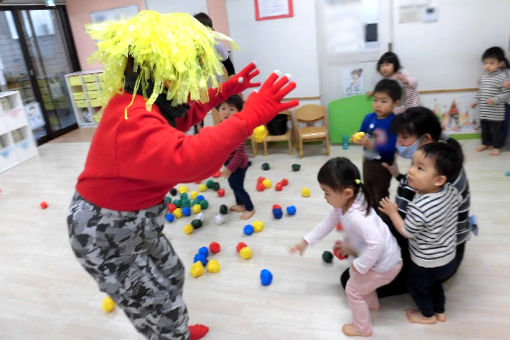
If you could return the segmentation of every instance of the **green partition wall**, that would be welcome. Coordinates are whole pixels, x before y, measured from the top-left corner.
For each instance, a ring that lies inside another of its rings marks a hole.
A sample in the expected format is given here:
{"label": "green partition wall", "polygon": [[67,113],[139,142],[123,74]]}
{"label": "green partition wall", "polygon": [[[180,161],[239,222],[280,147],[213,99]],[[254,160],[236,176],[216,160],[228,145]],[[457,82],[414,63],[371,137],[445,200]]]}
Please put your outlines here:
{"label": "green partition wall", "polygon": [[330,102],[328,106],[329,114],[329,125],[330,139],[331,143],[342,143],[344,134],[349,137],[354,133],[358,131],[366,114],[373,112],[372,105],[372,98],[367,98],[366,95],[355,95],[357,96],[344,97]]}

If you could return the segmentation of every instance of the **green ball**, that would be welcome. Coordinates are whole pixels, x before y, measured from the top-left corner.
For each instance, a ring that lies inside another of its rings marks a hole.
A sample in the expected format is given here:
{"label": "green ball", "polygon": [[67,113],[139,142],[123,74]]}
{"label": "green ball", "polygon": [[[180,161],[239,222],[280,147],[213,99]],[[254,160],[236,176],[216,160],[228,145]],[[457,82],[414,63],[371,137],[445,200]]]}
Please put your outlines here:
{"label": "green ball", "polygon": [[188,194],[186,193],[181,193],[180,196],[181,201],[183,199],[188,199]]}
{"label": "green ball", "polygon": [[166,196],[164,200],[165,204],[170,204],[172,202],[172,198],[168,196]]}
{"label": "green ball", "polygon": [[270,165],[267,163],[263,163],[262,165],[262,169],[266,171],[270,169]]}
{"label": "green ball", "polygon": [[220,185],[219,182],[215,182],[213,183],[211,188],[215,191],[218,191],[220,189]]}
{"label": "green ball", "polygon": [[197,204],[200,204],[200,200],[196,199],[191,202],[191,206],[193,206]]}
{"label": "green ball", "polygon": [[225,205],[221,205],[219,211],[220,213],[224,215],[228,213],[228,207]]}
{"label": "green ball", "polygon": [[201,208],[203,209],[207,209],[209,205],[208,201],[204,199],[205,200],[200,201]]}
{"label": "green ball", "polygon": [[324,251],[322,254],[322,258],[325,263],[332,263],[333,258],[333,254],[329,251]]}
{"label": "green ball", "polygon": [[187,199],[181,199],[181,206],[184,207],[190,207],[191,205],[191,204],[190,200],[186,198]]}
{"label": "green ball", "polygon": [[194,219],[193,221],[192,219],[191,225],[192,225],[194,229],[199,229],[203,225],[202,221],[198,219]]}
{"label": "green ball", "polygon": [[212,188],[213,183],[216,183],[212,180],[208,180],[206,183],[207,188]]}
{"label": "green ball", "polygon": [[178,200],[174,200],[173,203],[179,208],[183,207],[182,206],[181,200],[177,199]]}
{"label": "green ball", "polygon": [[300,170],[301,165],[299,164],[292,164],[292,170],[296,172]]}

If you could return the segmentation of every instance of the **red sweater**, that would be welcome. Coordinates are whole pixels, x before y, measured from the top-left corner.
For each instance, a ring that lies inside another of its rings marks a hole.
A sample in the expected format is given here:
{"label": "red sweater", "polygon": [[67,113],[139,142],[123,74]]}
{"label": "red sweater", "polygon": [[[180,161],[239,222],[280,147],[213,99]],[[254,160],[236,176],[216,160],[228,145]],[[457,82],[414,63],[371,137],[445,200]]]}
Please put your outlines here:
{"label": "red sweater", "polygon": [[204,104],[194,103],[185,116],[176,120],[176,128],[172,127],[161,114],[157,106],[153,105],[149,113],[145,108],[145,99],[137,94],[134,102],[128,110],[128,120],[124,119],[124,110],[130,103],[132,95],[127,93],[114,96],[107,105],[100,123],[93,137],[84,170],[79,177],[76,189],[85,199],[103,208],[120,211],[129,211],[145,209],[160,203],[168,191],[177,184],[201,180],[210,176],[221,167],[232,151],[250,135],[251,131],[246,122],[234,116],[214,127],[205,127],[196,135],[185,135],[183,131],[187,131],[192,126],[203,119],[209,110],[223,100],[225,95],[210,91],[210,102]]}

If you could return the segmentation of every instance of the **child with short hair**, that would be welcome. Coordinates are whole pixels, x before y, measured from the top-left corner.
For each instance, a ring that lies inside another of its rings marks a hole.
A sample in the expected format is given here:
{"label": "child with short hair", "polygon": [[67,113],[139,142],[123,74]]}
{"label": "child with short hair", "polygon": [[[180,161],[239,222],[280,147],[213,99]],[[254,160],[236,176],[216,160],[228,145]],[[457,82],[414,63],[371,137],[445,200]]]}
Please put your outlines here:
{"label": "child with short hair", "polygon": [[399,114],[411,107],[416,107],[422,105],[420,97],[417,88],[418,82],[415,78],[411,76],[409,72],[402,68],[398,56],[393,52],[385,52],[380,58],[377,63],[377,71],[386,79],[392,79],[398,81],[402,88],[403,92],[403,98],[400,105],[394,109],[395,114]]}
{"label": "child with short hair", "polygon": [[[225,164],[225,168],[221,172],[224,177],[228,179],[229,184],[234,193],[236,204],[230,207],[230,211],[244,212],[241,215],[241,219],[248,219],[255,214],[255,210],[249,195],[244,187],[244,181],[247,169],[249,165],[249,157],[247,153],[245,144],[241,143],[230,155]],[[238,112],[242,111],[243,107],[243,100],[239,94],[231,96],[217,107],[219,113],[220,121],[223,121]]]}
{"label": "child with short hair", "polygon": [[374,91],[373,106],[374,112],[367,114],[361,124],[360,131],[365,133],[364,139],[358,140],[354,139],[353,142],[364,147],[363,174],[363,181],[374,200],[376,210],[378,202],[384,197],[389,196],[389,189],[391,181],[391,174],[383,167],[382,163],[393,164],[396,150],[396,142],[397,136],[392,132],[390,127],[395,115],[393,112],[396,106],[399,104],[402,93],[401,87],[395,80],[387,79],[383,79],[376,84]]}
{"label": "child with short hair", "polygon": [[357,255],[350,269],[350,278],[347,284],[346,293],[355,323],[345,324],[342,329],[345,334],[351,336],[369,336],[373,333],[369,309],[377,311],[380,307],[376,291],[377,288],[390,282],[396,277],[402,266],[402,261],[398,244],[386,225],[372,207],[372,198],[365,185],[361,182],[359,170],[348,158],[338,157],[329,160],[319,169],[318,180],[328,203],[333,206],[334,210],[298,243],[290,248],[291,253],[298,252],[302,255],[307,246],[313,244],[322,239],[341,222],[345,233],[345,241],[337,241],[334,246],[341,255]]}
{"label": "child with short hair", "polygon": [[484,151],[488,149],[492,149],[490,155],[493,156],[498,156],[503,145],[503,124],[505,117],[505,102],[510,99],[510,90],[504,87],[504,83],[507,77],[505,70],[509,64],[505,57],[504,52],[500,47],[491,47],[484,52],[482,56],[483,68],[485,72],[480,79],[479,90],[475,97],[475,101],[471,104],[472,108],[479,106],[479,114],[481,129],[482,145],[477,148],[478,152]]}
{"label": "child with short hair", "polygon": [[409,289],[418,309],[407,309],[406,314],[409,322],[414,323],[433,324],[437,321],[446,322],[445,299],[442,282],[456,270],[456,237],[458,214],[458,210],[462,200],[460,193],[451,183],[458,176],[462,169],[463,157],[453,145],[440,142],[424,144],[414,153],[412,163],[408,171],[408,177],[409,185],[417,191],[413,201],[408,204],[405,220],[399,215],[397,204],[392,202],[388,198],[384,198],[381,202],[380,210],[389,216],[394,226],[401,235],[409,239],[409,248],[411,259],[407,281]]}

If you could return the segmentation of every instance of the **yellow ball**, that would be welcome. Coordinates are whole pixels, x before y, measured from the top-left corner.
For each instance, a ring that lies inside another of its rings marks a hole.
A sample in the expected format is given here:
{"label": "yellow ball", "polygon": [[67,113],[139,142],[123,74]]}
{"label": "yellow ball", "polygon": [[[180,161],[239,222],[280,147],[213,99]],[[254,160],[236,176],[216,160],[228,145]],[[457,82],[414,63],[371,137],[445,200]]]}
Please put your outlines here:
{"label": "yellow ball", "polygon": [[262,221],[254,221],[252,224],[253,227],[255,232],[260,232],[264,230],[264,222]]}
{"label": "yellow ball", "polygon": [[198,192],[194,191],[191,191],[190,195],[190,199],[193,200],[198,196]]}
{"label": "yellow ball", "polygon": [[218,261],[216,260],[209,260],[208,264],[207,265],[207,271],[213,273],[218,273],[220,270],[220,265]]}
{"label": "yellow ball", "polygon": [[194,228],[193,227],[191,224],[188,224],[183,227],[183,231],[187,234],[189,234],[193,233]]}
{"label": "yellow ball", "polygon": [[272,184],[272,182],[268,179],[264,179],[262,182],[263,185],[265,189],[271,188]]}
{"label": "yellow ball", "polygon": [[177,218],[181,218],[183,215],[182,210],[181,208],[177,208],[173,211],[173,215]]}
{"label": "yellow ball", "polygon": [[201,208],[202,209],[200,204],[196,204],[192,206],[192,212],[195,214],[197,214],[201,212]]}
{"label": "yellow ball", "polygon": [[201,261],[197,261],[191,266],[190,271],[191,275],[196,278],[196,277],[200,276],[204,273],[204,269],[203,265]]}
{"label": "yellow ball", "polygon": [[110,296],[107,296],[102,302],[102,308],[105,312],[109,313],[113,311],[115,308],[115,303],[113,300]]}
{"label": "yellow ball", "polygon": [[255,142],[259,143],[263,142],[267,135],[268,135],[268,131],[265,125],[260,125],[253,130],[253,137]]}
{"label": "yellow ball", "polygon": [[204,192],[207,191],[207,186],[204,184],[200,184],[199,186],[199,190],[200,192]]}
{"label": "yellow ball", "polygon": [[301,191],[302,196],[304,197],[308,197],[312,194],[311,193],[310,189],[309,189],[305,187],[303,187]]}
{"label": "yellow ball", "polygon": [[365,135],[365,133],[363,132],[357,132],[352,135],[351,140],[356,143],[362,141]]}
{"label": "yellow ball", "polygon": [[186,193],[188,192],[188,188],[184,185],[181,185],[178,189],[179,193]]}
{"label": "yellow ball", "polygon": [[252,250],[248,247],[243,247],[240,251],[240,256],[244,259],[250,259],[252,256]]}

